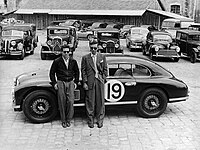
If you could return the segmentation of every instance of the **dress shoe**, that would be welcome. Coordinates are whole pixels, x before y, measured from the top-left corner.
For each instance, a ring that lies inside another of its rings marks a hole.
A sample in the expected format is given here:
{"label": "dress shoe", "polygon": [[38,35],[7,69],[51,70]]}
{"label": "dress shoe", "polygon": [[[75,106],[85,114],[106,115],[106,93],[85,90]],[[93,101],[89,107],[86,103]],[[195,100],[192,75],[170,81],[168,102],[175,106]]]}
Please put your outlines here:
{"label": "dress shoe", "polygon": [[67,121],[66,124],[67,127],[70,127],[71,125],[70,121]]}
{"label": "dress shoe", "polygon": [[65,128],[67,127],[67,123],[66,122],[62,122],[62,127]]}
{"label": "dress shoe", "polygon": [[88,127],[90,128],[94,128],[94,123],[88,123]]}
{"label": "dress shoe", "polygon": [[97,127],[100,128],[104,127],[103,126],[103,123],[97,123]]}

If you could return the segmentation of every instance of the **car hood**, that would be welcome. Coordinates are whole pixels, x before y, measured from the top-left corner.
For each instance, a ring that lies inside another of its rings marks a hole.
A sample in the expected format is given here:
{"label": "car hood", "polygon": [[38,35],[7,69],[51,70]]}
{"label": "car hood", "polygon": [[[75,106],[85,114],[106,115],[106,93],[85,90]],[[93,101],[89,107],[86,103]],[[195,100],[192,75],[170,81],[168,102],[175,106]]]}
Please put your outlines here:
{"label": "car hood", "polygon": [[69,35],[61,36],[56,35],[54,36],[49,36],[50,39],[59,38],[64,39],[69,38]]}
{"label": "car hood", "polygon": [[100,39],[100,42],[104,42],[113,41],[116,43],[118,40],[119,42],[119,39],[113,38],[104,38]]}
{"label": "car hood", "polygon": [[50,83],[49,75],[49,71],[47,70],[35,70],[37,71],[33,71],[21,74],[16,77],[15,82],[19,83],[18,84],[18,86],[28,86],[33,85],[38,86],[38,84],[45,83],[45,82],[48,83],[46,82]]}

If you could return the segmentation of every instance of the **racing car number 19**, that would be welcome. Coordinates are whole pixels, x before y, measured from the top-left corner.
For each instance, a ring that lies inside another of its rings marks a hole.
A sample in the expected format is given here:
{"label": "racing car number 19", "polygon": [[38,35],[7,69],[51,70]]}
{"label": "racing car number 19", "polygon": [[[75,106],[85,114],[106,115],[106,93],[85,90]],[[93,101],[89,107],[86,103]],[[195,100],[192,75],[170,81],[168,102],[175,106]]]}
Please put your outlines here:
{"label": "racing car number 19", "polygon": [[118,101],[124,96],[125,90],[124,86],[120,81],[116,80],[109,80],[109,81],[105,83],[104,87],[105,91],[104,90],[105,95],[105,99],[110,102],[116,102]]}

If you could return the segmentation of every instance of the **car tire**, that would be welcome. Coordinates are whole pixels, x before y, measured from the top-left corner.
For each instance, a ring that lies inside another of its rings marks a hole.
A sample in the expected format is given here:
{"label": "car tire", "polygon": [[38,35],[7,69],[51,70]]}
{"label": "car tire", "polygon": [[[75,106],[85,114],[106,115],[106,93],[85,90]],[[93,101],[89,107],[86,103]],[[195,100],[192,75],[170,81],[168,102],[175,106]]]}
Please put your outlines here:
{"label": "car tire", "polygon": [[178,62],[179,60],[179,58],[174,58],[174,62]]}
{"label": "car tire", "polygon": [[152,118],[160,116],[165,110],[167,106],[168,99],[165,93],[161,90],[157,88],[150,88],[146,90],[142,93],[142,94],[137,104],[137,110],[139,114],[143,117],[148,118]]}
{"label": "car tire", "polygon": [[31,121],[37,123],[43,123],[48,122],[54,119],[57,114],[58,111],[57,106],[56,96],[53,94],[45,90],[36,90],[38,91],[34,91],[27,95],[23,103],[22,109],[23,108],[24,115]]}
{"label": "car tire", "polygon": [[190,56],[190,59],[191,63],[195,63],[197,59],[197,54],[194,52],[192,52]]}
{"label": "car tire", "polygon": [[22,53],[19,58],[21,60],[23,60],[25,56],[25,50],[23,48]]}

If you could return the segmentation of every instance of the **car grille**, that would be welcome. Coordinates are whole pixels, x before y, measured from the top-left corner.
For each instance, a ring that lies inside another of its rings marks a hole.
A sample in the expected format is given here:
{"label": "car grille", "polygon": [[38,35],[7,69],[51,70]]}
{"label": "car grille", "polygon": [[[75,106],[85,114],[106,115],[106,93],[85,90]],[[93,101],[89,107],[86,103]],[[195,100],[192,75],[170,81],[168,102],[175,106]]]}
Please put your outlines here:
{"label": "car grille", "polygon": [[158,55],[172,56],[178,55],[177,54],[176,50],[167,50],[163,49],[158,51]]}
{"label": "car grille", "polygon": [[115,43],[112,41],[108,42],[107,43],[106,52],[109,53],[114,53],[115,51]]}
{"label": "car grille", "polygon": [[62,39],[60,38],[54,38],[52,42],[54,46],[53,49],[55,51],[61,51],[61,49]]}

